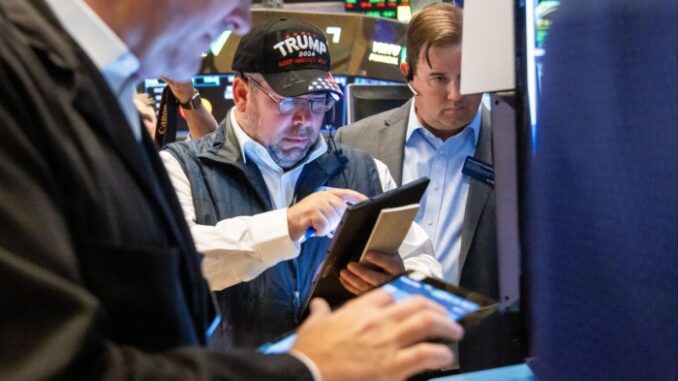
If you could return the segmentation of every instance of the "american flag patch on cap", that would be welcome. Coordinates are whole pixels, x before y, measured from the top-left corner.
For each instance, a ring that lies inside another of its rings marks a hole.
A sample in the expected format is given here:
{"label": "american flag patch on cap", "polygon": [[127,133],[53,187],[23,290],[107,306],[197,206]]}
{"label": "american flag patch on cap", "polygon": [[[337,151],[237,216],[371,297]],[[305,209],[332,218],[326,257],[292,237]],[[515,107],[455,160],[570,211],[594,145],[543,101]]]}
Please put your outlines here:
{"label": "american flag patch on cap", "polygon": [[328,72],[326,77],[319,77],[311,82],[308,88],[308,92],[328,91],[338,100],[343,97],[343,93],[337,84],[334,80],[333,76]]}

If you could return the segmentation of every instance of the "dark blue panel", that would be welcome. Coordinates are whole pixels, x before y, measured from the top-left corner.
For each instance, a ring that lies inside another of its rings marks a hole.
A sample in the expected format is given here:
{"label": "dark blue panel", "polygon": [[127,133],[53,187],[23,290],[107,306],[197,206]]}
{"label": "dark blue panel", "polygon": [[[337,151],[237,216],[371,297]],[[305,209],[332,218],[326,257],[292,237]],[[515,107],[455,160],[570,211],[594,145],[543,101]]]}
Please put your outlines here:
{"label": "dark blue panel", "polygon": [[651,0],[571,0],[562,2],[547,44],[539,125],[539,143],[528,174],[526,253],[529,259],[533,295],[534,350],[538,357],[536,374],[542,380],[678,380],[678,83],[678,2]]}

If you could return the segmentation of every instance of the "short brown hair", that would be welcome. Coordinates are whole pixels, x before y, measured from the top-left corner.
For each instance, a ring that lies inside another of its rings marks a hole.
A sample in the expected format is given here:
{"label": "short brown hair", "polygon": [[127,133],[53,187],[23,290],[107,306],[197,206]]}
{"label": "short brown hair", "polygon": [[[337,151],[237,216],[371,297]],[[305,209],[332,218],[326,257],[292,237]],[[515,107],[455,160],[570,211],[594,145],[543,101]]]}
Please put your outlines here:
{"label": "short brown hair", "polygon": [[422,48],[426,49],[425,54],[426,60],[430,67],[429,54],[429,49],[433,46],[439,46],[447,44],[460,44],[462,39],[462,9],[451,4],[443,3],[437,3],[426,6],[411,19],[408,29],[406,46],[407,50],[407,60],[409,68],[408,80],[411,80],[415,72],[419,56]]}

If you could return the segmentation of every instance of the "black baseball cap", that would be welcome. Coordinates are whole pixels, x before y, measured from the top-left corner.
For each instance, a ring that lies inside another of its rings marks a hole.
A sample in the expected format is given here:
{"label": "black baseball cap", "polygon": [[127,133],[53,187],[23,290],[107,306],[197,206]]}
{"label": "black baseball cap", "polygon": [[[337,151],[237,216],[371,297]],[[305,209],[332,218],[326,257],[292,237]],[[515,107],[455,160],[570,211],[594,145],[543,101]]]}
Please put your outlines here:
{"label": "black baseball cap", "polygon": [[249,33],[243,36],[235,52],[232,67],[234,71],[254,73],[260,73],[276,93],[286,97],[294,97],[311,93],[324,92],[332,94],[338,100],[343,94],[330,73],[331,62],[326,36],[316,27],[307,23],[289,19],[276,19],[267,21],[254,27]]}

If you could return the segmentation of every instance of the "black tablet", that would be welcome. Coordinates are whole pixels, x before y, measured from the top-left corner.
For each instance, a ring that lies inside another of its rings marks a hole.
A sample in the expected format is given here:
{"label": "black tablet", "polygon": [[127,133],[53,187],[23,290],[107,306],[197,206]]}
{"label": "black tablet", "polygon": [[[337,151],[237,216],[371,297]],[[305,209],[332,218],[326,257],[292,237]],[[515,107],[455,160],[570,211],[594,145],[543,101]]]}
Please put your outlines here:
{"label": "black tablet", "polygon": [[421,295],[436,302],[444,307],[451,318],[463,325],[470,325],[492,314],[497,311],[497,302],[492,299],[478,293],[455,286],[438,279],[432,278],[416,272],[408,272],[398,276],[380,287],[389,292],[397,302],[403,301],[414,295]]}
{"label": "black tablet", "polygon": [[[388,282],[380,286],[384,290],[390,293],[396,302],[402,302],[417,294],[432,300],[444,307],[450,317],[464,326],[473,324],[497,311],[497,302],[477,293],[462,289],[458,287],[416,272],[408,272],[396,276]],[[260,352],[268,354],[288,352],[296,340],[296,333],[287,333],[280,339],[265,344],[259,348]]]}
{"label": "black tablet", "polygon": [[339,272],[346,267],[350,261],[358,262],[379,215],[382,209],[398,207],[418,203],[426,190],[430,179],[424,177],[392,190],[382,193],[367,200],[348,207],[338,226],[323,263],[315,275],[312,288],[305,300],[304,308],[306,308],[312,297],[321,297],[326,299],[331,306],[336,306],[355,296],[343,288],[339,280]]}

